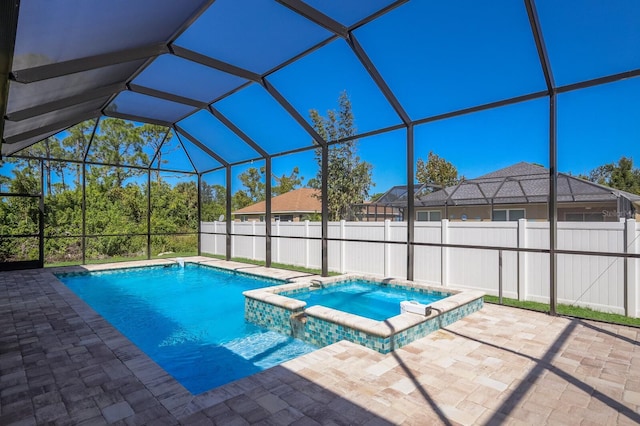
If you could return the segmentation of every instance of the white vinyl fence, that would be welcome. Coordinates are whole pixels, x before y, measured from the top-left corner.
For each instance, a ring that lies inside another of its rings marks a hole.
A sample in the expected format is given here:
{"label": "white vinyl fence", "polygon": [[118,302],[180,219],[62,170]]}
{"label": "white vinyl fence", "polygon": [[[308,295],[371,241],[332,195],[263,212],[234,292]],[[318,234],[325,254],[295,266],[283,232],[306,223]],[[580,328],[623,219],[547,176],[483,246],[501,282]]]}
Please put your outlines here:
{"label": "white vinyl fence", "polygon": [[[440,286],[477,289],[496,296],[501,282],[504,297],[549,303],[549,253],[533,253],[486,249],[471,249],[416,246],[414,253],[414,280]],[[557,280],[558,302],[588,307],[602,311],[625,314],[625,283],[630,317],[640,317],[640,260],[618,257],[558,254]],[[381,241],[377,243],[362,241],[328,241],[328,264],[331,271],[369,274],[382,277],[406,277],[407,260],[406,253],[407,226],[405,222],[329,222],[328,237],[337,239]],[[545,222],[529,222],[523,219],[517,222],[415,222],[414,242],[521,248],[549,249],[549,224]],[[558,249],[582,251],[621,253],[640,253],[640,223],[629,220],[613,223],[591,222],[558,222]],[[321,269],[321,242],[304,237],[321,238],[321,222],[274,222],[271,235],[297,238],[272,238],[272,262]],[[265,224],[260,222],[232,222],[232,233],[251,236],[232,236],[232,257],[265,260]],[[212,235],[207,233],[225,233],[225,222],[202,222],[202,252],[225,255],[225,235]]]}

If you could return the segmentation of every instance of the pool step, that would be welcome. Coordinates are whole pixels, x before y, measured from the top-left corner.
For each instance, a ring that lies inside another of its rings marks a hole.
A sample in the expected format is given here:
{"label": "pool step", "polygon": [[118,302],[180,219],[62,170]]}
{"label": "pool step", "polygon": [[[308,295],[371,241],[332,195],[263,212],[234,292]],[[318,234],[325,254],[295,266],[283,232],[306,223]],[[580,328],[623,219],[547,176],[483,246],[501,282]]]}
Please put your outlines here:
{"label": "pool step", "polygon": [[290,339],[288,336],[272,331],[254,334],[249,336],[233,340],[223,345],[226,349],[247,360],[252,362],[258,366],[262,364],[273,365],[273,359],[290,359],[292,353],[299,353],[299,355],[308,352],[309,345],[300,341]]}

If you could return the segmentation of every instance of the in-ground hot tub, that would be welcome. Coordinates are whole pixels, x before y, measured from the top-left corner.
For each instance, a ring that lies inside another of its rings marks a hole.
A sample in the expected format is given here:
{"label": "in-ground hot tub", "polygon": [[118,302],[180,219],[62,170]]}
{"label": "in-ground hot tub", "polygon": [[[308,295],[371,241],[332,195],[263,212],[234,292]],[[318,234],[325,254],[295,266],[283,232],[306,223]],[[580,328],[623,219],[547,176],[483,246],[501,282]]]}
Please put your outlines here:
{"label": "in-ground hot tub", "polygon": [[[349,275],[307,282],[300,282],[247,291],[243,293],[245,297],[245,318],[251,322],[287,334],[316,345],[322,346],[345,340],[357,343],[383,353],[388,353],[428,334],[482,308],[484,292],[476,291],[457,290],[438,288],[410,281]],[[334,303],[338,298],[348,305],[363,305],[361,299],[379,291],[389,293],[397,305],[396,313],[387,309],[388,315],[374,316],[357,310],[350,312],[336,309],[341,303]],[[354,283],[363,284],[372,289],[361,291],[359,295],[345,289]],[[323,292],[329,295],[325,303],[334,307],[322,306],[323,299],[314,297],[314,292]],[[439,300],[423,303],[425,298],[433,297]],[[313,305],[304,300],[315,300]],[[341,292],[341,297],[333,297]],[[346,291],[339,290],[342,285]],[[404,308],[401,313],[401,303]]]}

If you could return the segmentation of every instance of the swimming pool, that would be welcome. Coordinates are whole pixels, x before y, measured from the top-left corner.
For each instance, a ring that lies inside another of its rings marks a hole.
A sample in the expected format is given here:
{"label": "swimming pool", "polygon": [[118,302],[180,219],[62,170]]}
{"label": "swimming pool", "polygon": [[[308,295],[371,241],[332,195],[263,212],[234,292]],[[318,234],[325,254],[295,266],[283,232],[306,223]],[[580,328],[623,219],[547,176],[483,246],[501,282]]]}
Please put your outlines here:
{"label": "swimming pool", "polygon": [[431,291],[420,291],[414,288],[395,286],[389,286],[379,283],[359,279],[359,280],[346,281],[338,285],[334,285],[316,289],[312,288],[302,291],[282,292],[281,295],[306,302],[307,306],[321,305],[327,307],[380,321],[401,314],[400,304],[403,301],[415,301],[422,304],[427,305],[451,295],[447,293]]}
{"label": "swimming pool", "polygon": [[317,349],[317,347],[285,335],[245,321],[243,291],[284,283],[284,281],[263,278],[221,269],[187,263],[184,268],[169,266],[121,269],[112,271],[57,275],[59,279],[191,392],[196,394],[263,370]]}

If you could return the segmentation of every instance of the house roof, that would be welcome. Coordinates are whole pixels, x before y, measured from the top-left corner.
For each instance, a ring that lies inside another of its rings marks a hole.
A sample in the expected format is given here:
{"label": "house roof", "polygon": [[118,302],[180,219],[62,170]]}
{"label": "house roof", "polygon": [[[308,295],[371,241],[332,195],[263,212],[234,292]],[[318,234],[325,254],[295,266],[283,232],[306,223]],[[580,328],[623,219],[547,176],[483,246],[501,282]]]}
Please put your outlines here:
{"label": "house roof", "polygon": [[[450,186],[434,192],[422,195],[424,188],[416,185],[416,193],[415,206],[421,206],[464,205],[511,204],[542,203],[547,202],[549,193],[549,170],[541,166],[525,162],[521,162],[473,179],[463,181],[456,185]],[[615,201],[621,196],[635,204],[640,203],[640,196],[581,179],[564,173],[558,173],[558,193],[557,198],[559,202],[592,202]],[[396,186],[379,199],[377,203],[385,203],[389,205],[406,205],[407,186]]]}
{"label": "house roof", "polygon": [[[293,213],[320,213],[322,208],[321,201],[319,197],[320,191],[310,188],[300,188],[272,198],[271,203],[272,214]],[[261,201],[233,212],[234,215],[243,214],[265,214],[266,210],[266,201]]]}

